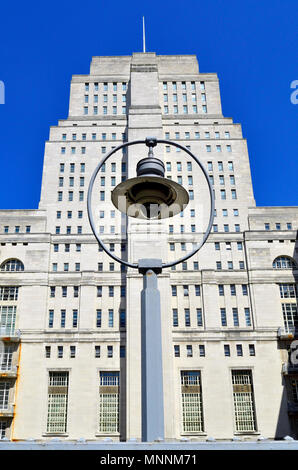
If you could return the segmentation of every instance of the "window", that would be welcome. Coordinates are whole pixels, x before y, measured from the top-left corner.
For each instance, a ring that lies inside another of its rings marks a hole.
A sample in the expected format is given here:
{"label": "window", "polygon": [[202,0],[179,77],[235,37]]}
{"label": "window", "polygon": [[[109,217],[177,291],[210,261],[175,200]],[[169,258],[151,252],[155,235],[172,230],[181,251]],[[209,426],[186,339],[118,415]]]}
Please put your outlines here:
{"label": "window", "polygon": [[199,356],[201,357],[205,357],[205,346],[203,345],[199,345]]}
{"label": "window", "polygon": [[224,346],[224,356],[228,357],[229,355],[230,357],[230,346],[226,344]]}
{"label": "window", "polygon": [[232,199],[237,199],[237,194],[235,189],[232,189],[231,191]]}
{"label": "window", "polygon": [[236,296],[236,288],[235,284],[231,284],[233,285],[230,285],[230,290],[231,296]]}
{"label": "window", "polygon": [[58,346],[57,351],[58,352],[57,357],[59,358],[63,358],[63,346]]}
{"label": "window", "polygon": [[252,379],[252,375],[250,370],[233,370],[232,373],[233,397],[234,401],[234,410],[235,428],[237,432],[249,432],[256,431],[255,410],[253,388]]}
{"label": "window", "polygon": [[172,311],[173,321],[173,327],[177,327],[178,325],[178,311],[177,309],[173,309]]}
{"label": "window", "polygon": [[79,295],[79,286],[74,286],[73,289],[73,295],[76,299]]}
{"label": "window", "polygon": [[178,345],[174,345],[174,356],[176,357],[180,357],[180,346]]}
{"label": "window", "polygon": [[0,270],[1,268],[1,271],[10,272],[24,271],[24,266],[22,262],[20,260],[16,259],[10,259],[2,263]]}
{"label": "window", "polygon": [[221,308],[220,310],[221,316],[221,325],[223,326],[227,326],[226,311],[226,309],[225,308]]}
{"label": "window", "polygon": [[102,263],[98,263],[98,271],[101,272],[103,271],[103,263],[101,262]]}
{"label": "window", "polygon": [[190,317],[190,311],[187,307],[187,309],[184,309],[185,313],[185,326],[187,327],[191,326]]}
{"label": "window", "polygon": [[226,200],[226,192],[223,188],[222,190],[220,190],[221,199],[224,200]]}
{"label": "window", "polygon": [[276,223],[275,226],[276,226],[276,230],[281,230],[281,224],[280,223]]}
{"label": "window", "polygon": [[233,315],[233,322],[234,326],[239,326],[239,319],[238,312],[238,308],[234,308],[232,309]]}
{"label": "window", "polygon": [[201,308],[197,308],[196,310],[197,314],[197,326],[203,326],[202,311],[202,309]]}
{"label": "window", "polygon": [[219,283],[218,288],[219,296],[224,296],[224,285],[220,284]]}
{"label": "window", "polygon": [[186,345],[186,349],[187,357],[191,357],[193,356],[192,345]]}
{"label": "window", "polygon": [[109,345],[107,347],[107,356],[108,358],[112,358],[113,356],[113,346]]}
{"label": "window", "polygon": [[249,355],[251,356],[255,356],[255,346],[253,344],[249,344]]}
{"label": "window", "polygon": [[293,259],[287,256],[280,256],[275,259],[273,263],[273,268],[276,269],[293,269],[296,267],[295,263]]}
{"label": "window", "polygon": [[238,251],[242,251],[243,250],[243,246],[242,242],[237,242],[237,249]]}
{"label": "window", "polygon": [[76,352],[76,346],[70,346],[70,358],[75,358]]}
{"label": "window", "polygon": [[177,286],[172,285],[171,287],[172,295],[173,296],[177,296]]}
{"label": "window", "polygon": [[109,327],[113,327],[114,325],[114,313],[113,309],[109,309],[108,312],[108,325]]}
{"label": "window", "polygon": [[280,293],[280,297],[283,298],[297,298],[297,289],[295,284],[279,284]]}
{"label": "window", "polygon": [[195,285],[195,294],[196,296],[200,296],[201,294],[201,286],[199,285]]}
{"label": "window", "polygon": [[[99,401],[99,433],[112,433],[120,431],[119,430],[119,372],[109,372],[105,371],[100,373]],[[109,348],[113,348],[112,346],[108,346],[108,355],[109,353]],[[107,394],[107,388],[110,391]]]}
{"label": "window", "polygon": [[288,230],[292,230],[292,223],[288,222],[287,224],[287,228]]}
{"label": "window", "polygon": [[99,328],[102,326],[102,313],[101,309],[97,309],[96,312],[96,327]]}
{"label": "window", "polygon": [[201,375],[200,371],[181,371],[181,390],[182,412],[182,420],[183,432],[203,432],[204,430],[203,412],[201,388]]}
{"label": "window", "polygon": [[45,356],[46,358],[50,358],[51,356],[51,346],[45,346]]}
{"label": "window", "polygon": [[114,286],[109,286],[109,297],[114,297]]}
{"label": "window", "polygon": [[199,270],[199,265],[197,261],[194,261],[193,264],[193,269],[195,270]]}
{"label": "window", "polygon": [[219,261],[217,261],[216,264],[216,268],[217,270],[221,270],[222,268],[222,263]]}
{"label": "window", "polygon": [[242,287],[242,294],[246,296],[248,295],[248,288],[246,284],[243,284]]}
{"label": "window", "polygon": [[239,269],[244,270],[245,266],[244,265],[244,261],[239,261]]}
{"label": "window", "polygon": [[61,317],[60,326],[61,328],[65,328],[66,318],[66,312],[65,310],[61,310]]}
{"label": "window", "polygon": [[236,347],[237,356],[243,356],[243,351],[242,346],[241,344],[237,344]]}
{"label": "window", "polygon": [[219,242],[215,242],[214,244],[216,252],[217,251],[221,250],[220,249],[220,243]]}
{"label": "window", "polygon": [[251,322],[250,309],[248,308],[246,308],[244,309],[245,313],[245,318],[246,326],[251,326]]}
{"label": "window", "polygon": [[294,329],[298,328],[298,317],[297,304],[295,303],[282,303],[282,310],[283,314],[284,324],[286,331],[290,331]]}
{"label": "window", "polygon": [[[48,402],[47,425],[47,432],[54,433],[62,433],[66,432],[67,428],[67,419],[68,397],[68,372],[49,372],[48,393]],[[63,356],[63,347],[59,345],[58,352],[61,347]],[[58,356],[59,358],[59,351]]]}

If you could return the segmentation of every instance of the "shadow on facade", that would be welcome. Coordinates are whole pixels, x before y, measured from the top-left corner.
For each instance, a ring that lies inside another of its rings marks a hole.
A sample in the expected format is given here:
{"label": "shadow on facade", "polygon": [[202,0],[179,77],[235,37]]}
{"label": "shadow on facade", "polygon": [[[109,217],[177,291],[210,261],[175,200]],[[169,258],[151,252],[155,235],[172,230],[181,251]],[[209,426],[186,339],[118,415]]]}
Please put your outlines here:
{"label": "shadow on facade", "polygon": [[[275,436],[276,439],[280,439],[286,435],[289,421],[291,429],[291,437],[298,440],[298,364],[295,368],[291,360],[291,344],[294,338],[282,341],[280,339],[277,344],[278,349],[281,350],[281,357],[282,355],[282,350],[287,351],[287,363],[284,364],[281,372],[281,376],[283,391]],[[293,273],[293,281],[296,286],[296,297],[297,299],[298,271],[298,230],[296,233],[296,238],[292,258],[295,263],[292,271]],[[298,340],[298,306],[296,300],[296,314],[294,317],[294,323],[295,327],[294,340]],[[283,354],[283,358],[285,358],[286,354]]]}

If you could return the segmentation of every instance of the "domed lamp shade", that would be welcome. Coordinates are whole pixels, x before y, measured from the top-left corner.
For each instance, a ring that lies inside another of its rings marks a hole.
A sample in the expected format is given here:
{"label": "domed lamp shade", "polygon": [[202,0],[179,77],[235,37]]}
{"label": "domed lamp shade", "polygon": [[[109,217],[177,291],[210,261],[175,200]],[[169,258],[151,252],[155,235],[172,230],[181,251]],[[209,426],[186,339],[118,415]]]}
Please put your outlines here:
{"label": "domed lamp shade", "polygon": [[163,162],[157,158],[152,156],[148,156],[137,163],[137,177],[129,179],[116,186],[112,193],[112,201],[115,207],[122,212],[132,217],[144,219],[160,219],[172,217],[184,210],[189,201],[189,196],[187,191],[179,184],[164,177],[165,169]]}

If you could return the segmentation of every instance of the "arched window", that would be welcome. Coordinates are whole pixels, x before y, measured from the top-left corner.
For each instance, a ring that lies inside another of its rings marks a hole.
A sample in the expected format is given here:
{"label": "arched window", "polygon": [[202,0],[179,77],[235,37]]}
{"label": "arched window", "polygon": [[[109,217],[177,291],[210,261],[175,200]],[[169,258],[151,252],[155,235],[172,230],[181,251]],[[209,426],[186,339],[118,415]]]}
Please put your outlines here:
{"label": "arched window", "polygon": [[18,271],[24,271],[24,266],[22,262],[20,260],[16,259],[10,259],[2,263],[0,270],[1,268],[1,271],[15,272]]}
{"label": "arched window", "polygon": [[276,258],[273,263],[273,268],[278,269],[292,269],[296,267],[296,265],[294,261],[291,257],[285,256],[280,256]]}

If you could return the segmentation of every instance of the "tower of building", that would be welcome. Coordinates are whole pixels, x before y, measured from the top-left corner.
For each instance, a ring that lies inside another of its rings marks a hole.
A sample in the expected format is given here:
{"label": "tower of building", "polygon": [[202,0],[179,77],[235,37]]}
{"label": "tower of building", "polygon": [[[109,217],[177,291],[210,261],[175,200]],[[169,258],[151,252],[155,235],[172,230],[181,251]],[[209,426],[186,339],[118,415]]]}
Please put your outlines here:
{"label": "tower of building", "polygon": [[[142,277],[137,270],[125,269],[100,250],[90,228],[87,213],[87,192],[90,178],[100,159],[123,142],[144,139],[149,136],[181,143],[201,159],[214,186],[215,216],[211,235],[197,255],[173,269],[165,269],[159,277],[161,295],[162,321],[165,439],[186,438],[197,440],[212,436],[218,439],[232,439],[235,435],[254,440],[261,434],[269,439],[298,434],[298,367],[289,360],[290,346],[298,327],[297,298],[297,234],[298,211],[296,207],[255,207],[247,147],[240,125],[222,115],[218,76],[213,73],[200,73],[196,56],[159,56],[154,53],[135,53],[131,56],[93,57],[89,75],[74,75],[71,82],[68,118],[51,127],[45,150],[40,203],[37,210],[0,210],[0,437],[19,440],[31,438],[45,440],[50,438],[99,440],[109,437],[115,440],[141,439],[141,351],[140,298]],[[170,261],[179,258],[193,247],[203,230],[207,215],[206,196],[201,173],[187,154],[165,144],[157,147],[156,154],[164,161],[167,177],[183,185],[189,193],[190,201],[184,213],[155,223],[149,236],[147,224],[121,215],[111,202],[111,192],[118,183],[134,176],[137,161],[146,154],[146,148],[135,146],[116,154],[104,165],[97,178],[92,203],[95,220],[102,240],[118,257],[135,262],[146,254]]]}

